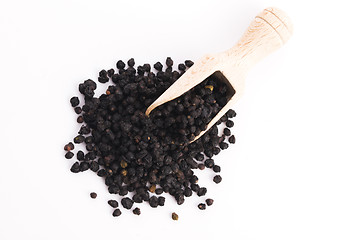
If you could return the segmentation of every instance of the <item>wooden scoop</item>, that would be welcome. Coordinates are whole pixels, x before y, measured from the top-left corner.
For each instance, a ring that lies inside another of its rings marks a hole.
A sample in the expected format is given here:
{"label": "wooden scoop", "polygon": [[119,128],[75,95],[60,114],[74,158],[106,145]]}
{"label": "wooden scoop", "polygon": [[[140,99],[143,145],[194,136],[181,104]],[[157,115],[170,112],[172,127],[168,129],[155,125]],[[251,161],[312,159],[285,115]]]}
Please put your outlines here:
{"label": "wooden scoop", "polygon": [[265,57],[285,44],[291,36],[293,31],[293,27],[291,21],[284,12],[276,8],[267,8],[257,15],[243,36],[238,43],[227,51],[210,55],[206,55],[198,61],[187,71],[170,87],[157,99],[150,105],[146,111],[146,115],[149,115],[152,110],[159,106],[180,96],[200,83],[212,74],[216,77],[228,83],[232,93],[227,103],[208,124],[206,130],[201,132],[193,141],[199,138],[219,120],[239,99],[243,94],[245,78],[247,73],[253,65]]}

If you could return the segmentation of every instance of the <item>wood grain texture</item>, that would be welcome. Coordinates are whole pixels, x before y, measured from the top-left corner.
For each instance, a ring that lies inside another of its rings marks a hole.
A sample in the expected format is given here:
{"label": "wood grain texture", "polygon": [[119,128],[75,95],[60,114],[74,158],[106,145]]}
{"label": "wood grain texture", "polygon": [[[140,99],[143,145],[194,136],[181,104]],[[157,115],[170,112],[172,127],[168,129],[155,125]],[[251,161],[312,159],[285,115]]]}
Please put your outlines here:
{"label": "wood grain texture", "polygon": [[224,52],[210,55],[206,55],[198,61],[187,71],[168,89],[156,100],[148,107],[146,114],[149,115],[152,110],[157,107],[180,96],[200,83],[216,71],[220,71],[227,79],[234,89],[235,93],[229,101],[221,110],[210,122],[206,130],[202,132],[196,137],[194,141],[200,137],[220,119],[239,99],[243,95],[245,78],[249,70],[259,61],[285,44],[289,39],[293,32],[293,27],[290,19],[284,12],[276,8],[267,8],[255,17],[255,18],[239,41],[231,48]]}

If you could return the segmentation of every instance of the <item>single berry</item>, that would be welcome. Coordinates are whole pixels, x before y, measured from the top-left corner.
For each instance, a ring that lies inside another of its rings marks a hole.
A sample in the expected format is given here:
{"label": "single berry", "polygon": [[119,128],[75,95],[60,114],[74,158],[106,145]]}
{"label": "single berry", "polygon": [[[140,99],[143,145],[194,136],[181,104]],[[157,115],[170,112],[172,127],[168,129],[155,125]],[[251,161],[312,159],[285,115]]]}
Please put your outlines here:
{"label": "single berry", "polygon": [[109,200],[108,203],[111,207],[116,208],[119,206],[118,202],[115,200]]}
{"label": "single berry", "polygon": [[126,197],[122,199],[121,202],[122,206],[126,209],[131,209],[133,205],[134,201],[129,198],[130,197]]}
{"label": "single berry", "polygon": [[209,198],[210,199],[206,199],[206,203],[209,207],[210,206],[213,204],[214,200]]}
{"label": "single berry", "polygon": [[206,205],[204,203],[200,203],[198,206],[199,209],[201,210],[205,210],[206,209]]}
{"label": "single berry", "polygon": [[65,156],[66,159],[71,159],[74,155],[75,154],[70,151],[66,153]]}
{"label": "single berry", "polygon": [[120,210],[119,209],[115,209],[113,213],[113,216],[116,217],[120,216],[122,214]]}
{"label": "single berry", "polygon": [[230,142],[228,143],[234,144],[235,142],[235,136],[233,135],[231,136],[230,136],[228,140]]}
{"label": "single berry", "polygon": [[70,100],[71,106],[73,107],[77,107],[75,106],[79,105],[80,102],[78,97],[72,97]]}
{"label": "single berry", "polygon": [[214,175],[213,181],[218,184],[219,183],[222,181],[222,177],[220,175],[216,175],[215,177]]}
{"label": "single berry", "polygon": [[134,214],[136,215],[140,215],[141,213],[140,209],[136,207],[133,211]]}
{"label": "single berry", "polygon": [[221,171],[221,167],[217,165],[214,165],[213,167],[213,171],[217,173]]}
{"label": "single berry", "polygon": [[74,144],[70,142],[64,146],[64,150],[66,151],[70,151],[74,149]]}
{"label": "single berry", "polygon": [[172,214],[172,219],[176,221],[176,219],[177,221],[179,217],[178,214],[177,215],[174,211]]}

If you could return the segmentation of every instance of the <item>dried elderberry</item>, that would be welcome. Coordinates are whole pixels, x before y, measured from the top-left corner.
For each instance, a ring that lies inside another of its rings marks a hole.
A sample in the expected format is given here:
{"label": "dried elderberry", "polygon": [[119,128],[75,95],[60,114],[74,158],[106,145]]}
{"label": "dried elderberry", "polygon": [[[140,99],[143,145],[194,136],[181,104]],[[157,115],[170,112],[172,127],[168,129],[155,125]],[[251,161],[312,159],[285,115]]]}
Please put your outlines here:
{"label": "dried elderberry", "polygon": [[[149,202],[151,207],[163,206],[166,200],[162,195],[164,191],[175,198],[178,204],[184,203],[186,197],[192,196],[194,191],[198,196],[206,196],[207,189],[197,183],[196,169],[212,168],[216,172],[220,172],[220,167],[214,163],[213,157],[230,146],[224,142],[228,136],[228,143],[235,143],[235,138],[227,127],[220,133],[218,127],[223,122],[228,127],[233,127],[233,121],[228,119],[236,116],[235,111],[230,110],[208,131],[196,141],[192,142],[196,135],[206,129],[208,123],[221,109],[229,99],[227,95],[227,85],[219,80],[214,76],[210,76],[201,83],[179,97],[160,106],[153,110],[149,116],[145,115],[146,108],[179,78],[194,63],[188,60],[178,65],[179,71],[173,69],[174,63],[171,58],[167,58],[165,68],[159,61],[153,65],[157,73],[151,72],[151,64],[146,64],[135,67],[135,59],[129,59],[126,64],[121,60],[116,63],[117,70],[100,70],[98,79],[99,83],[106,83],[107,90],[99,96],[95,96],[96,83],[89,79],[79,84],[79,92],[84,96],[84,104],[79,107],[80,101],[74,97],[70,102],[78,115],[78,121],[83,124],[73,142],[79,144],[84,143],[86,152],[78,150],[77,159],[81,162],[75,162],[70,170],[76,173],[90,169],[104,179],[110,193],[124,196],[121,203],[124,208],[131,209],[134,203]],[[70,145],[63,148],[69,152],[75,148]],[[113,214],[118,216],[122,213],[117,208]],[[155,193],[159,196],[151,196],[150,193]],[[132,199],[126,196],[132,193]]]}

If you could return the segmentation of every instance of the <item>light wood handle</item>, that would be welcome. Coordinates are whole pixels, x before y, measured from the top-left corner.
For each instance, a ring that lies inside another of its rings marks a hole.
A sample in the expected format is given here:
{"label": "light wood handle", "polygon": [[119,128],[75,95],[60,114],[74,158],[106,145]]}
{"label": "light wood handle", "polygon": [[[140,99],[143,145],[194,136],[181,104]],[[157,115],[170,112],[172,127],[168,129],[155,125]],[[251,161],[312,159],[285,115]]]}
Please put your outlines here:
{"label": "light wood handle", "polygon": [[229,57],[228,61],[234,62],[232,67],[238,67],[241,65],[242,74],[251,68],[252,66],[265,57],[285,44],[291,36],[293,32],[293,27],[290,18],[282,11],[276,8],[267,8],[255,17],[254,21],[252,22],[243,36],[237,44],[224,53],[225,58]]}

